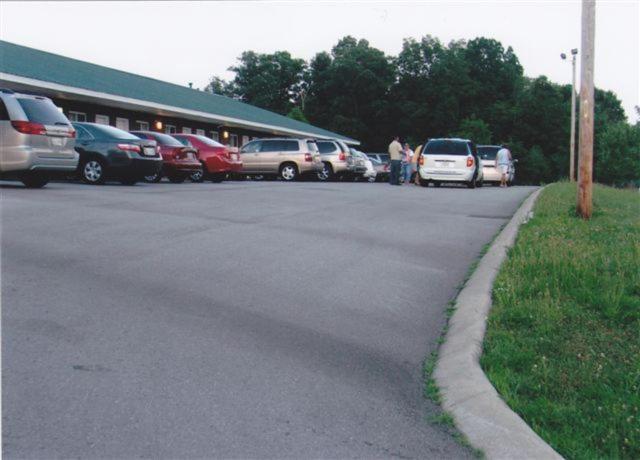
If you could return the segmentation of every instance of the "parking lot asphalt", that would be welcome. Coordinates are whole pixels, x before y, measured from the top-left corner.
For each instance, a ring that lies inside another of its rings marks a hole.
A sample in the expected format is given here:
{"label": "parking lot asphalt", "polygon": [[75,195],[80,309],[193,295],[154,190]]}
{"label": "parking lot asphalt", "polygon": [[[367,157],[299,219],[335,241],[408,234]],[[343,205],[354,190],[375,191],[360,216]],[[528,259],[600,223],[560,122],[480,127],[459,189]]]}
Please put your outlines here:
{"label": "parking lot asphalt", "polygon": [[422,360],[434,349],[445,322],[444,310],[476,257],[534,188],[428,188],[361,183],[266,182],[143,184],[133,187],[53,183],[41,190],[30,190],[7,183],[0,184],[2,220],[2,412],[3,454],[8,458],[112,458],[275,457],[457,458],[472,457],[444,429],[428,420],[436,408],[423,398]]}

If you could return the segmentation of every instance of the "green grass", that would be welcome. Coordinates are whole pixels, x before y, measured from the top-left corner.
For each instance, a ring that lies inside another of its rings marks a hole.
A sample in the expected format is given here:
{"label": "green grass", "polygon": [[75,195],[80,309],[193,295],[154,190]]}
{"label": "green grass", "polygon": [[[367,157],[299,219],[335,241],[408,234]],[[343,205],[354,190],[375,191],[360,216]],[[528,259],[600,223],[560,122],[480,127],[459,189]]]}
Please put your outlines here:
{"label": "green grass", "polygon": [[531,220],[522,226],[517,240],[494,284],[494,304],[489,319],[481,364],[489,378],[507,403],[540,435],[562,455],[571,459],[610,458],[640,458],[640,195],[637,191],[619,190],[596,185],[594,192],[594,216],[589,222],[575,217],[576,187],[568,182],[550,185],[541,193]]}

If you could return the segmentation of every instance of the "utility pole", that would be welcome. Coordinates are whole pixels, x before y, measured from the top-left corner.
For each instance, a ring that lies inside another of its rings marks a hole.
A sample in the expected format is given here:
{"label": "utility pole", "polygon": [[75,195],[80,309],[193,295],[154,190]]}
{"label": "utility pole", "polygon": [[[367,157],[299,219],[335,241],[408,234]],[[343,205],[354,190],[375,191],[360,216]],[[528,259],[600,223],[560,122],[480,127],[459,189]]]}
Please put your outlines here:
{"label": "utility pole", "polygon": [[592,214],[593,163],[594,117],[594,52],[595,30],[595,0],[582,0],[581,76],[580,101],[579,163],[577,197],[577,212],[582,218],[589,219]]}
{"label": "utility pole", "polygon": [[[576,83],[576,56],[578,53],[578,49],[571,49],[572,61],[572,79],[571,110],[570,139],[570,151],[569,180],[574,183],[575,180],[575,123],[576,91],[575,87]],[[565,61],[567,57],[565,53],[561,53],[561,58]]]}

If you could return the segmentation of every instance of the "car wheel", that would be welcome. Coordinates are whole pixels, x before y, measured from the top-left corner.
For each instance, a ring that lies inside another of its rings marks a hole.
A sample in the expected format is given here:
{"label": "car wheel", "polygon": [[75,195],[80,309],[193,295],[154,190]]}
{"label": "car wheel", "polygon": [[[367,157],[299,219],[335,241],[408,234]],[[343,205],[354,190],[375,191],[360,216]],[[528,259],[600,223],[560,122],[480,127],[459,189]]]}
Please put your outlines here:
{"label": "car wheel", "polygon": [[84,182],[88,184],[95,185],[103,184],[105,179],[105,166],[103,161],[99,159],[95,158],[90,158],[82,163],[80,167],[80,172],[81,178]]}
{"label": "car wheel", "polygon": [[28,188],[42,188],[48,183],[49,179],[47,175],[43,173],[39,172],[31,172],[24,174],[21,178],[21,182]]}
{"label": "car wheel", "polygon": [[162,174],[161,170],[156,173],[157,174],[148,175],[143,177],[144,181],[150,183],[157,183],[161,181],[163,175]]}
{"label": "car wheel", "polygon": [[333,171],[331,166],[330,163],[323,163],[323,170],[317,173],[317,178],[321,181],[328,181],[333,179]]}
{"label": "car wheel", "polygon": [[170,182],[178,184],[178,183],[182,183],[186,180],[186,176],[183,174],[171,174],[167,176]]}
{"label": "car wheel", "polygon": [[279,174],[282,179],[286,181],[291,181],[295,180],[298,174],[297,168],[294,164],[288,163],[281,166]]}
{"label": "car wheel", "polygon": [[204,181],[204,167],[203,167],[189,175],[190,181],[196,183],[200,183]]}
{"label": "car wheel", "polygon": [[215,174],[211,174],[210,180],[214,183],[220,183],[226,178],[226,174],[224,173],[213,173]]}

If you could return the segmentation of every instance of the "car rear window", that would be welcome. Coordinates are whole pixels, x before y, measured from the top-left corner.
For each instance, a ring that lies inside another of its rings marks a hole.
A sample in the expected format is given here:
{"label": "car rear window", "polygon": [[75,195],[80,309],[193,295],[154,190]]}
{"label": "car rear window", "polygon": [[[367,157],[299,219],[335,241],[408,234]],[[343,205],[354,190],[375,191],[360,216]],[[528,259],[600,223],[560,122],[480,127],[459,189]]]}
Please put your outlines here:
{"label": "car rear window", "polygon": [[500,148],[500,147],[479,146],[477,149],[479,155],[481,159],[486,160],[495,160],[497,153]]}
{"label": "car rear window", "polygon": [[318,152],[318,147],[316,142],[314,141],[307,141],[307,146],[311,152]]}
{"label": "car rear window", "polygon": [[195,135],[196,138],[201,142],[209,146],[214,147],[224,147],[224,145],[211,139],[201,135]]}
{"label": "car rear window", "polygon": [[85,126],[91,131],[96,134],[100,137],[105,138],[109,138],[129,140],[139,140],[140,138],[126,131],[107,125],[101,125],[95,124]]}
{"label": "car rear window", "polygon": [[316,144],[320,153],[323,154],[331,153],[336,151],[336,145],[332,142],[316,142]]}
{"label": "car rear window", "polygon": [[151,133],[150,135],[156,140],[159,145],[175,147],[182,147],[183,145],[182,143],[172,136],[160,133]]}
{"label": "car rear window", "polygon": [[59,111],[57,107],[48,99],[28,98],[17,98],[17,100],[27,117],[28,121],[45,125],[69,125],[70,123],[63,113]]}
{"label": "car rear window", "polygon": [[432,141],[429,141],[426,146],[423,153],[431,155],[468,155],[469,153],[467,143],[462,141],[442,140],[436,140]]}

